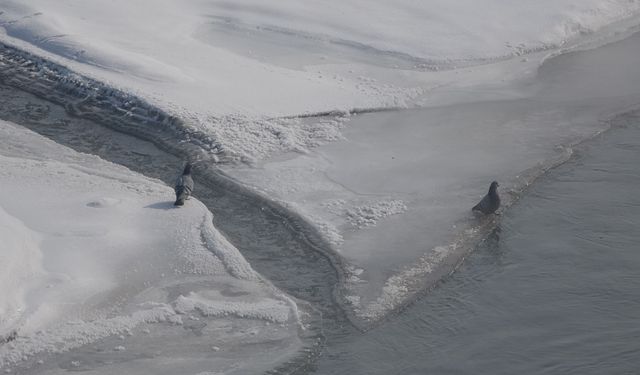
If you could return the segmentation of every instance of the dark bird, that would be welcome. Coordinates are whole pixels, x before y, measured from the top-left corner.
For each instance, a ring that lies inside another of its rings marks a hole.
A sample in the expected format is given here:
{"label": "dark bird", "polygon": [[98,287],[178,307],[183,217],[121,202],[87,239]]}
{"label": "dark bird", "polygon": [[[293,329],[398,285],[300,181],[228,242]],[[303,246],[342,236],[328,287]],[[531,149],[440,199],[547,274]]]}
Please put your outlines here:
{"label": "dark bird", "polygon": [[193,191],[194,183],[191,174],[191,169],[192,167],[190,163],[187,163],[184,168],[182,175],[177,178],[174,189],[176,194],[176,200],[174,204],[176,206],[183,206],[185,201],[189,198]]}
{"label": "dark bird", "polygon": [[500,198],[498,194],[497,189],[499,185],[497,181],[493,181],[490,186],[488,193],[484,196],[480,202],[472,208],[472,211],[477,211],[482,213],[486,215],[494,213],[500,206]]}

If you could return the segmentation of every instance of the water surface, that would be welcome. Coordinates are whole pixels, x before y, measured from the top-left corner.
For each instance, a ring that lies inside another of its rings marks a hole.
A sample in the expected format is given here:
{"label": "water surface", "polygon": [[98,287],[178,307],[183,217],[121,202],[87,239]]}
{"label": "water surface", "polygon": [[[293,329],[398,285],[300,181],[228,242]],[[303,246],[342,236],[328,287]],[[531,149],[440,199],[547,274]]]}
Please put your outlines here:
{"label": "water surface", "polygon": [[318,374],[619,374],[635,374],[640,368],[640,197],[640,113],[625,115],[615,121],[615,129],[583,145],[574,159],[549,173],[534,185],[526,196],[503,215],[500,226],[466,261],[458,272],[445,280],[433,292],[417,301],[403,313],[370,332],[335,338],[318,364]]}

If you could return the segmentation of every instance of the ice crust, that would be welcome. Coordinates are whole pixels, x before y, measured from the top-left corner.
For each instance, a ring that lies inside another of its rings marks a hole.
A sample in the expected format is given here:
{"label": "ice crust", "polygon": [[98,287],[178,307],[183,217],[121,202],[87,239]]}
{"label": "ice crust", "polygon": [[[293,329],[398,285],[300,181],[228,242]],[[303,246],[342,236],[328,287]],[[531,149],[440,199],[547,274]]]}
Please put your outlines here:
{"label": "ice crust", "polygon": [[[405,302],[421,288],[455,266],[465,250],[491,223],[469,221],[468,210],[486,191],[490,180],[500,179],[508,202],[539,173],[570,156],[572,144],[607,127],[602,117],[637,103],[637,56],[613,59],[601,55],[581,67],[538,75],[541,62],[593,39],[605,40],[639,25],[640,2],[633,0],[554,0],[506,2],[500,0],[350,1],[300,2],[289,0],[266,3],[262,1],[88,1],[0,0],[0,39],[140,97],[185,121],[186,133],[197,131],[217,153],[227,174],[307,218],[321,230],[345,262],[345,286],[338,293],[359,318],[373,322]],[[213,251],[233,276],[253,282],[250,266],[237,258],[231,246],[214,233],[206,237],[219,244]],[[107,210],[122,206],[110,197],[93,197],[86,203],[93,209]],[[217,306],[190,301],[191,311],[209,311],[219,317]],[[417,108],[421,110],[353,115],[377,110]],[[210,231],[205,217],[197,226],[203,232]],[[201,265],[198,254],[183,253]],[[137,108],[128,108],[126,114],[135,117]],[[65,82],[67,90],[82,80]],[[78,88],[81,93],[93,90],[91,86]],[[305,113],[325,116],[303,118]]]}
{"label": "ice crust", "polygon": [[[254,0],[233,1],[117,0],[108,2],[90,1],[2,0],[0,19],[2,38],[67,65],[78,71],[138,94],[185,117],[190,114],[200,119],[203,127],[217,128],[239,116],[248,116],[249,121],[271,117],[359,108],[402,107],[410,105],[432,85],[409,71],[450,67],[472,62],[487,62],[540,50],[562,47],[613,22],[631,18],[640,8],[640,2],[625,0],[534,0],[507,2],[498,0],[464,1],[431,0],[418,3],[410,0],[390,1],[346,1],[301,2],[290,0],[267,3]],[[372,68],[382,63],[383,73]]]}
{"label": "ice crust", "polygon": [[[637,68],[640,64],[640,36],[636,35],[624,41],[584,52],[563,55],[547,61],[532,79],[508,87],[476,92],[478,101],[395,112],[365,114],[353,117],[342,132],[345,139],[319,146],[304,154],[289,153],[247,166],[237,166],[231,169],[231,174],[283,202],[316,224],[346,261],[345,287],[341,292],[345,302],[365,324],[377,321],[453,270],[473,245],[495,225],[492,219],[477,219],[469,211],[487,191],[492,180],[499,180],[504,207],[514,202],[526,187],[549,168],[571,158],[573,145],[606,129],[613,115],[635,108],[640,102],[640,75]],[[368,222],[370,215],[376,218],[374,226],[358,225]],[[376,216],[377,208],[394,215]],[[402,201],[402,206],[388,204]]]}
{"label": "ice crust", "polygon": [[[77,153],[13,124],[0,121],[0,181],[3,189],[0,198],[0,282],[0,369],[25,373],[37,372],[48,367],[49,359],[56,355],[54,362],[92,346],[101,347],[115,340],[121,344],[112,346],[111,354],[117,362],[130,361],[116,356],[119,351],[128,357],[145,353],[144,337],[133,337],[141,334],[153,336],[155,340],[171,340],[177,333],[165,332],[173,326],[188,327],[197,320],[199,329],[231,324],[244,333],[233,338],[223,331],[213,330],[203,342],[186,343],[165,354],[177,358],[165,371],[180,365],[182,356],[200,346],[210,347],[212,342],[226,341],[225,346],[233,346],[249,337],[256,343],[265,342],[264,349],[274,357],[252,358],[239,353],[234,365],[238,368],[269,368],[295,353],[301,343],[297,333],[300,323],[295,303],[260,277],[233,246],[212,226],[211,213],[198,200],[192,199],[181,209],[172,208],[173,190],[158,181],[147,178],[93,156]],[[204,356],[191,373],[216,367],[217,359]],[[109,365],[102,364],[93,369],[98,373],[114,371]],[[277,338],[281,343],[276,347],[267,343]],[[136,359],[131,358],[131,369],[136,368]],[[84,355],[75,366],[84,366]],[[229,370],[228,362],[218,368]],[[269,322],[280,323],[270,328]]]}

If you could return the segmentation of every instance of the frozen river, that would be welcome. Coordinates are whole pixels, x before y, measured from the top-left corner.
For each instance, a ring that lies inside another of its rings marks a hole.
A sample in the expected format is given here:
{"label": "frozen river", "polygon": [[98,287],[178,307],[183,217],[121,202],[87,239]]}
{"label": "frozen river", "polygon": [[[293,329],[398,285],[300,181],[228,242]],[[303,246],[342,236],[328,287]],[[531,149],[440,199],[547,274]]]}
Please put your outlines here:
{"label": "frozen river", "polygon": [[496,230],[477,248],[456,273],[444,280],[439,287],[381,326],[364,334],[348,335],[335,338],[318,364],[317,374],[594,374],[632,374],[640,367],[640,348],[638,320],[640,309],[640,247],[640,199],[637,193],[640,182],[640,113],[621,116],[615,123],[615,129],[580,147],[577,157],[543,177],[528,193],[505,214]]}
{"label": "frozen river", "polygon": [[[481,86],[468,90],[435,90],[432,96],[437,104],[417,109],[371,113],[351,117],[342,130],[344,139],[324,144],[304,153],[289,152],[249,166],[241,165],[227,168],[231,175],[294,207],[327,231],[328,238],[338,232],[335,249],[350,267],[338,293],[351,317],[360,327],[367,327],[391,311],[399,310],[414,297],[452,271],[493,224],[472,217],[469,210],[485,191],[492,180],[500,181],[503,204],[507,206],[526,193],[527,186],[550,167],[567,160],[576,144],[608,128],[611,117],[635,107],[640,101],[640,37],[636,36],[589,51],[570,53],[547,59],[534,76],[509,86]],[[445,105],[439,98],[447,96],[449,103]]]}
{"label": "frozen river", "polygon": [[[633,66],[639,62],[640,36],[636,35],[624,41],[591,51],[561,56],[544,64],[533,87],[538,93],[535,100],[483,103],[457,107],[428,109],[401,114],[402,122],[393,114],[364,116],[355,126],[377,126],[381,122],[397,121],[399,127],[410,127],[422,121],[433,123],[473,118],[486,119],[492,111],[500,116],[528,119],[531,132],[535,126],[548,128],[547,134],[554,134],[563,125],[582,131],[579,126],[592,121],[595,128],[605,122],[610,130],[576,147],[573,157],[538,180],[501,218],[496,228],[465,261],[459,270],[397,315],[367,333],[336,336],[318,363],[315,374],[557,374],[612,374],[633,373],[640,365],[637,318],[640,311],[640,279],[636,270],[640,267],[639,234],[640,214],[637,187],[640,182],[640,112],[625,112],[625,108],[638,107],[640,71]],[[511,138],[494,156],[511,147],[534,152],[531,134]],[[472,131],[460,142],[454,132],[443,148],[457,144],[462,151],[468,139],[483,142],[488,135],[478,135]],[[622,114],[610,121],[605,115],[608,108]],[[551,142],[542,131],[537,139],[542,144]],[[394,142],[399,142],[406,132],[398,131]],[[501,127],[495,127],[496,136],[503,137]],[[563,112],[556,117],[554,110]]]}
{"label": "frozen river", "polygon": [[[628,373],[640,366],[637,323],[640,255],[637,250],[639,217],[637,187],[640,180],[640,134],[638,116],[631,111],[612,120],[614,129],[579,146],[577,156],[544,176],[503,215],[497,227],[454,275],[447,278],[434,290],[364,334],[353,328],[333,300],[332,293],[339,279],[329,260],[306,242],[274,210],[251,197],[222,186],[199,186],[198,197],[215,213],[215,223],[255,268],[289,294],[309,303],[324,318],[315,322],[319,338],[327,339],[325,345],[314,348],[323,355],[316,361],[315,355],[300,371],[331,374],[496,373],[574,373],[579,374]],[[492,156],[541,157],[534,145],[518,145],[520,132],[529,132],[527,125],[564,126],[566,139],[555,139],[561,145],[604,128],[602,121],[615,112],[622,112],[640,103],[640,35],[593,51],[562,56],[542,66],[538,79],[527,88],[532,94],[529,99],[497,101],[361,116],[353,119],[346,133],[397,122],[398,143],[413,141],[402,138],[413,125],[430,121],[435,135],[453,142],[449,147],[459,147],[459,130],[438,126],[450,121],[461,125],[473,119],[487,121],[500,116],[501,123],[519,126],[516,132],[495,128],[507,143]],[[1,118],[21,124],[80,151],[92,153],[169,182],[182,161],[150,144],[100,127],[95,123],[69,116],[61,107],[5,85],[0,86]],[[535,137],[525,134],[543,146],[551,142],[556,128]],[[340,144],[327,146],[326,155],[340,155]],[[372,257],[369,269],[390,259]],[[518,146],[532,154],[517,155]]]}

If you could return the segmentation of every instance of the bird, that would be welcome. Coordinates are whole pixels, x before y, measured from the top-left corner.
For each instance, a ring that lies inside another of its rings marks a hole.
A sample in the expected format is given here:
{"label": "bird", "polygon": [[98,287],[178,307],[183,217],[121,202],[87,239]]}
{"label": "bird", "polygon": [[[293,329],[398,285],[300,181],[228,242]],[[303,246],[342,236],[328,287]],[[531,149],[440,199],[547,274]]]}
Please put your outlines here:
{"label": "bird", "polygon": [[191,171],[192,165],[189,163],[187,163],[184,168],[182,174],[178,177],[176,181],[174,191],[175,189],[176,199],[174,206],[183,206],[185,201],[189,198],[193,191],[194,183],[191,175]]}
{"label": "bird", "polygon": [[479,203],[472,208],[472,211],[477,211],[487,215],[494,213],[500,206],[500,198],[498,194],[497,189],[499,185],[497,181],[493,181],[490,186],[488,192],[482,199]]}

